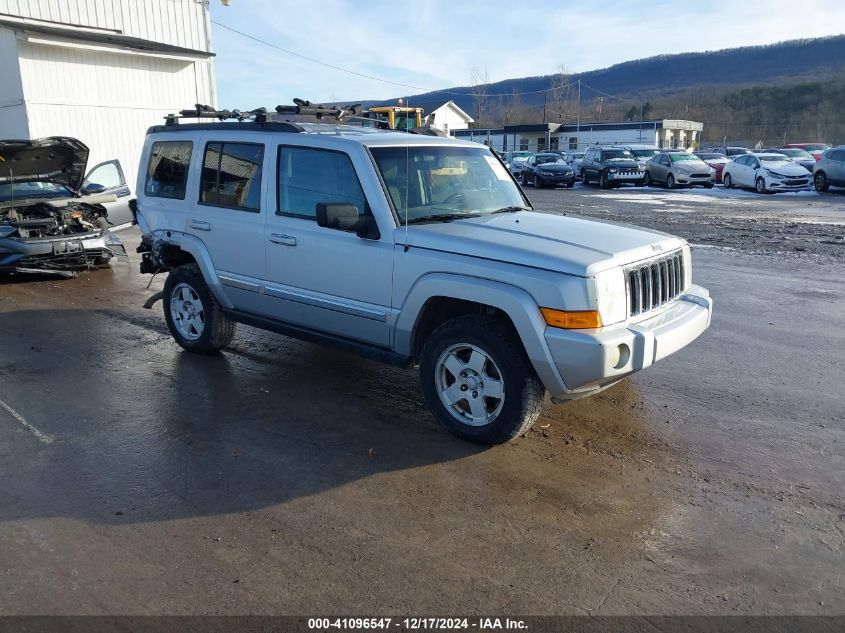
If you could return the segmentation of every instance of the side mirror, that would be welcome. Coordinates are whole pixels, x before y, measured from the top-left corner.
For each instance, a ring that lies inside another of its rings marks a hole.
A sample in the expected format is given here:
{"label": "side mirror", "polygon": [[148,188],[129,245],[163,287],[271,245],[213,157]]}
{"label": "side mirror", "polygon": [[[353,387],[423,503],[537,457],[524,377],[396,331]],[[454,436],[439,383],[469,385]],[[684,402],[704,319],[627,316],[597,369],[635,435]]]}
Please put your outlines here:
{"label": "side mirror", "polygon": [[316,208],[316,218],[318,226],[338,230],[356,233],[359,237],[367,239],[379,239],[380,235],[374,217],[370,214],[359,215],[357,207],[350,203],[317,203]]}
{"label": "side mirror", "polygon": [[106,187],[100,184],[91,182],[87,184],[82,188],[81,192],[85,195],[89,195],[98,194],[106,191]]}

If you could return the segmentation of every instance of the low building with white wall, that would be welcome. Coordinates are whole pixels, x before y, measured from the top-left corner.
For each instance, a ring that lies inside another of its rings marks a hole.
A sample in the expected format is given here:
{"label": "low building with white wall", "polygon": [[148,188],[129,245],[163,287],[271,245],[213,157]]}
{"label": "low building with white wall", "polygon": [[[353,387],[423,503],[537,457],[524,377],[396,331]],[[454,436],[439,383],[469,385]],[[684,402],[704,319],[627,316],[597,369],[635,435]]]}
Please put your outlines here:
{"label": "low building with white wall", "polygon": [[474,120],[471,116],[454,103],[454,101],[414,104],[412,105],[424,108],[424,125],[430,127],[450,133],[457,130],[465,130]]}
{"label": "low building with white wall", "polygon": [[486,144],[499,151],[522,150],[536,152],[546,149],[580,151],[593,144],[613,145],[644,144],[665,148],[682,148],[699,147],[703,123],[691,121],[662,119],[652,121],[568,124],[548,123],[510,125],[499,128],[458,130],[451,133],[456,137]]}
{"label": "low building with white wall", "polygon": [[0,131],[0,138],[28,139],[49,136],[73,136],[90,147],[89,167],[106,160],[119,159],[129,185],[134,188],[142,144],[148,127],[162,123],[164,115],[197,103],[216,106],[216,91],[207,0],[0,0]]}

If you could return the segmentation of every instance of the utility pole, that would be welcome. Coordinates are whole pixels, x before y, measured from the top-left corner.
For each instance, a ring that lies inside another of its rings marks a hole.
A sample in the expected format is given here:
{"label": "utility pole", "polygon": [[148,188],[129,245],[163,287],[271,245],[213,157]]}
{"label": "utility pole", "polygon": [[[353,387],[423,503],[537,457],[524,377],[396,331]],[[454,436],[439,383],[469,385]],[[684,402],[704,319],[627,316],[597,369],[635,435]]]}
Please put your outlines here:
{"label": "utility pole", "polygon": [[581,81],[579,78],[578,83],[578,92],[577,115],[577,128],[576,132],[580,134],[580,117],[581,95]]}
{"label": "utility pole", "polygon": [[639,95],[640,101],[640,118],[639,135],[639,139],[641,143],[642,141],[642,134],[643,112],[643,103],[642,96],[641,94]]}
{"label": "utility pole", "polygon": [[599,99],[598,117],[598,121],[601,122],[602,118],[602,114],[603,102],[604,98],[602,95]]}

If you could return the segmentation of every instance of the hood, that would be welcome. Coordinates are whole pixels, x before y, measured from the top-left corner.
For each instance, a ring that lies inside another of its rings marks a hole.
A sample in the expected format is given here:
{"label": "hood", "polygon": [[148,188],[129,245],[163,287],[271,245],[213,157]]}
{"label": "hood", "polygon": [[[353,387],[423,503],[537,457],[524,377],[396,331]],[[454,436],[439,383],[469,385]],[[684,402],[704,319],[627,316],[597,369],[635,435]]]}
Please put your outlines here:
{"label": "hood", "polygon": [[571,171],[571,167],[567,164],[563,162],[556,162],[554,163],[545,163],[536,166],[536,169],[549,171],[559,173],[565,173]]}
{"label": "hood", "polygon": [[808,170],[802,166],[790,160],[775,162],[765,162],[761,164],[763,168],[772,173],[792,177],[800,177],[808,175]]}
{"label": "hood", "polygon": [[702,161],[684,161],[680,162],[674,163],[674,167],[679,171],[686,173],[702,173],[700,172],[709,173],[711,167]]}
{"label": "hood", "polygon": [[64,185],[78,192],[85,176],[89,151],[86,145],[76,139],[68,137],[47,137],[33,140],[0,140],[0,183],[47,181]]}
{"label": "hood", "polygon": [[632,159],[624,158],[618,159],[608,159],[604,161],[605,165],[612,168],[623,169],[639,169],[639,164],[636,160]]}
{"label": "hood", "polygon": [[[443,223],[411,225],[408,231],[408,241],[411,247],[430,249],[587,277],[606,269],[639,261],[679,248],[685,243],[682,239],[664,233],[627,225],[530,211],[505,214],[498,214]],[[405,229],[396,229],[396,243],[405,243]]]}

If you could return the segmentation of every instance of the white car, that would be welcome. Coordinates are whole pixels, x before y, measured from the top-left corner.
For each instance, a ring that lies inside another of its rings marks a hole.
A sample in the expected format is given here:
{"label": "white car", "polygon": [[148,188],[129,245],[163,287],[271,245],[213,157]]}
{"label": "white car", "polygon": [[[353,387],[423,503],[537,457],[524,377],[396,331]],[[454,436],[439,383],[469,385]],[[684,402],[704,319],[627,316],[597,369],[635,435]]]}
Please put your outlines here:
{"label": "white car", "polygon": [[753,188],[759,193],[764,193],[782,191],[797,191],[809,189],[812,179],[810,172],[783,154],[770,153],[740,155],[725,165],[722,178],[725,188],[740,187]]}

